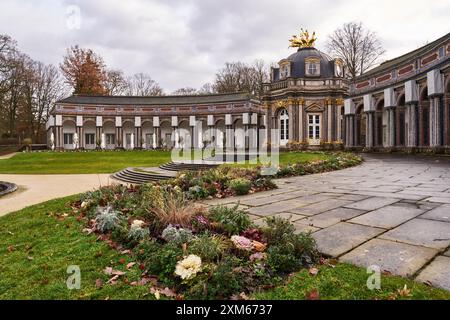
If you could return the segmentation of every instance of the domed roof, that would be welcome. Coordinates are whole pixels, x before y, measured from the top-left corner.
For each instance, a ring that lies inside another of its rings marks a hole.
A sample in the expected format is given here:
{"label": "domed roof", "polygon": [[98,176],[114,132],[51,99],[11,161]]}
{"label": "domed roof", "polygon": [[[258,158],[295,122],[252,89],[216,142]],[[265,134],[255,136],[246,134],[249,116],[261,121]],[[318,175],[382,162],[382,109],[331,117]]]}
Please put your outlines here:
{"label": "domed roof", "polygon": [[296,78],[301,78],[305,77],[305,59],[314,57],[320,59],[320,77],[333,77],[334,73],[334,62],[329,56],[322,52],[312,47],[306,48],[301,48],[295,53],[291,55],[286,59],[292,62],[291,77]]}

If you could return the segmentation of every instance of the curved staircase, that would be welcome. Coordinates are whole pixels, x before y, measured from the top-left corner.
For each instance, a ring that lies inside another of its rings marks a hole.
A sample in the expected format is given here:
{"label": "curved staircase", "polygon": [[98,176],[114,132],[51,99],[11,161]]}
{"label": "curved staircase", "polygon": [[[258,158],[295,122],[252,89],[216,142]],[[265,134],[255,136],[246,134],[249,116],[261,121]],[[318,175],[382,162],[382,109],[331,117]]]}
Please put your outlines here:
{"label": "curved staircase", "polygon": [[137,171],[132,168],[127,168],[112,175],[111,176],[112,178],[119,181],[132,184],[143,184],[151,182],[170,179],[175,176],[170,172],[165,172],[159,169],[158,172],[147,172]]}
{"label": "curved staircase", "polygon": [[170,162],[160,166],[159,168],[164,170],[176,172],[181,171],[188,171],[205,170],[212,169],[218,166],[218,164],[195,163],[182,163]]}

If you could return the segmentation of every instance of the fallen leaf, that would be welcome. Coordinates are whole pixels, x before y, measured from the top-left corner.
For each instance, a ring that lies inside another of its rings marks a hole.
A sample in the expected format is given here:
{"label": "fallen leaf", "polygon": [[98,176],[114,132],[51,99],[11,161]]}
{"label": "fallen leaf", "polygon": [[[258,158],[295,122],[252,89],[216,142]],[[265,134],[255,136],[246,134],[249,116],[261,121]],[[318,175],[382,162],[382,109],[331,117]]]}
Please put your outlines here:
{"label": "fallen leaf", "polygon": [[14,250],[15,249],[13,245],[9,245],[11,246],[8,246],[7,250],[9,251],[7,252],[13,252]]}
{"label": "fallen leaf", "polygon": [[133,267],[136,263],[135,262],[131,262],[127,264],[126,269],[128,270]]}
{"label": "fallen leaf", "polygon": [[103,285],[103,281],[100,279],[96,279],[95,284],[95,285],[97,288],[101,288]]}
{"label": "fallen leaf", "polygon": [[317,289],[313,289],[313,290],[307,293],[306,294],[306,299],[309,300],[320,300],[320,296],[318,291]]}
{"label": "fallen leaf", "polygon": [[411,296],[411,289],[408,289],[406,283],[403,288],[404,289],[399,289],[397,290],[399,295],[402,297],[406,297]]}
{"label": "fallen leaf", "polygon": [[139,268],[142,272],[145,268],[145,265],[144,264],[140,264],[139,267]]}
{"label": "fallen leaf", "polygon": [[131,250],[127,249],[128,250],[124,250],[119,253],[123,254],[130,254],[131,252]]}
{"label": "fallen leaf", "polygon": [[35,259],[31,256],[29,256],[26,258],[30,261],[34,260]]}
{"label": "fallen leaf", "polygon": [[107,281],[107,285],[109,283],[114,285],[115,284],[117,283],[117,279],[119,278],[119,275],[116,275],[114,276],[110,279]]}
{"label": "fallen leaf", "polygon": [[316,276],[318,274],[319,270],[318,268],[313,267],[309,269],[309,274],[312,276]]}
{"label": "fallen leaf", "polygon": [[112,267],[106,267],[104,271],[105,274],[109,275],[113,275],[120,276],[125,274],[125,272],[116,270],[113,270]]}
{"label": "fallen leaf", "polygon": [[126,262],[125,259],[121,258],[118,262],[120,264],[124,264]]}

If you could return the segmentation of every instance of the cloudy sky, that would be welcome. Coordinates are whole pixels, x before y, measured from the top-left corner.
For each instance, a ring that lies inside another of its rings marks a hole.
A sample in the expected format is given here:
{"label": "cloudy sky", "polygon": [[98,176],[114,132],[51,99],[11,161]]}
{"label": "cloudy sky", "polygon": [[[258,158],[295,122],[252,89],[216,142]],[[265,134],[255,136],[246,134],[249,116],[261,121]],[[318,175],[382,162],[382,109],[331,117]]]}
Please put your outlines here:
{"label": "cloudy sky", "polygon": [[143,72],[150,74],[168,93],[180,87],[198,87],[213,80],[215,71],[228,61],[240,61],[251,62],[258,58],[270,63],[278,61],[292,53],[293,49],[288,48],[290,36],[298,32],[301,27],[316,31],[318,36],[317,48],[324,50],[326,38],[334,29],[349,21],[361,21],[370,29],[377,33],[387,52],[383,59],[390,59],[414,49],[438,38],[450,31],[450,1],[445,0],[223,0],[45,0],[0,0],[0,33],[7,33],[17,41],[20,49],[35,59],[48,63],[59,64],[67,47],[76,44],[93,49],[102,56],[109,67],[121,69],[128,74]]}

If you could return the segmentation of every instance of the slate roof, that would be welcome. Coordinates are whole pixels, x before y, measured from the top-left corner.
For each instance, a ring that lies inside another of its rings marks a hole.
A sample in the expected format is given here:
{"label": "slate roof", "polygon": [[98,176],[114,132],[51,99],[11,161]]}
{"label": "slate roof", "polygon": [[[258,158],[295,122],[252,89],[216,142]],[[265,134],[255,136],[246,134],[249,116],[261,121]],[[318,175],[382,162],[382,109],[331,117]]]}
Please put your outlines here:
{"label": "slate roof", "polygon": [[405,63],[410,62],[415,58],[417,58],[428,51],[431,51],[435,46],[437,50],[437,48],[443,44],[446,40],[450,40],[450,33],[447,33],[446,35],[430,43],[415,50],[393,59],[385,61],[378,66],[365,72],[365,73],[357,77],[355,81],[358,81],[390,69],[397,66],[400,66]]}
{"label": "slate roof", "polygon": [[238,92],[240,93],[221,94],[199,95],[173,96],[110,96],[88,95],[74,95],[58,101],[57,104],[90,105],[134,105],[132,106],[141,105],[179,105],[202,104],[228,103],[247,101],[259,101],[255,97],[248,93],[244,92]]}

